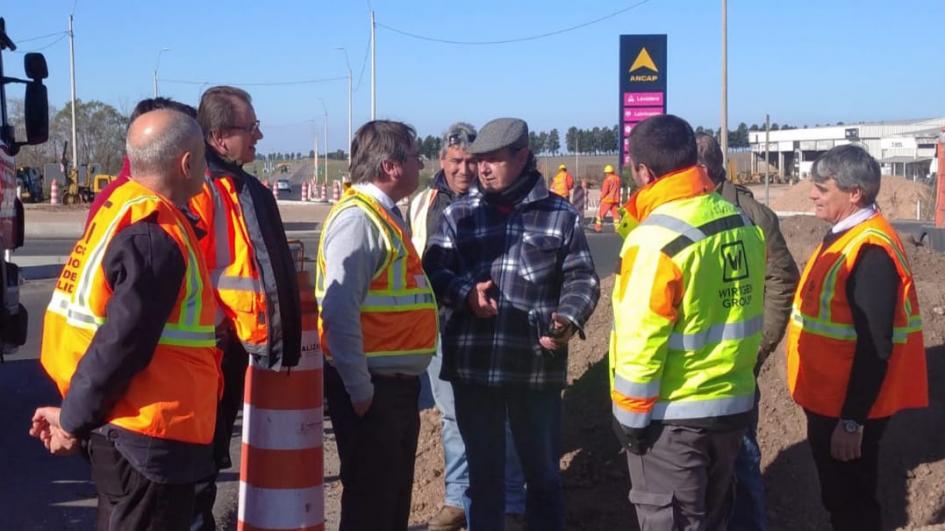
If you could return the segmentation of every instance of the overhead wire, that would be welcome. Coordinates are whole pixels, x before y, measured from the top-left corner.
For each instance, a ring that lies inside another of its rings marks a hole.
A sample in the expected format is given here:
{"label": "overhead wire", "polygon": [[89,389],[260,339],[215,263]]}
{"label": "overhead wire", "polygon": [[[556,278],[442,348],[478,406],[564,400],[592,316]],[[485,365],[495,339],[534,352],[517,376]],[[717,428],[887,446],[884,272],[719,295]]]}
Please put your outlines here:
{"label": "overhead wire", "polygon": [[420,40],[445,44],[474,46],[507,44],[537,40],[554,36],[566,33],[592,25],[617,16],[648,3],[651,0],[643,0],[635,4],[589,21],[568,27],[533,35],[522,37],[491,41],[463,41],[439,38],[426,36],[406,31],[376,21],[377,26],[405,36]]}
{"label": "overhead wire", "polygon": [[68,32],[64,32],[60,37],[49,43],[41,47],[30,50],[17,50],[12,53],[23,54],[37,52],[44,50],[56,44],[64,39],[68,36]]}
{"label": "overhead wire", "polygon": [[169,79],[160,79],[164,83],[194,85],[222,85],[245,86],[276,86],[297,85],[312,84],[342,80],[346,80],[347,76],[316,79],[304,80],[279,81],[269,82],[228,82],[183,80]]}

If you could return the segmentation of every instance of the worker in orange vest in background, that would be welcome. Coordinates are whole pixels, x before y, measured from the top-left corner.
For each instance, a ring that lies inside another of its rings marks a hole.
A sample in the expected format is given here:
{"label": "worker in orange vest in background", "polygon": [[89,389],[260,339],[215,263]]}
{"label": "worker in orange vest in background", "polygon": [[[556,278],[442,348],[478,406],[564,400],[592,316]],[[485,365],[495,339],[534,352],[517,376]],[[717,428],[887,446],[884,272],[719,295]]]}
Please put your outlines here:
{"label": "worker in orange vest in background", "polygon": [[609,213],[612,217],[615,228],[619,224],[620,216],[618,205],[621,197],[621,178],[616,174],[612,165],[608,164],[604,168],[605,177],[601,185],[601,192],[599,209],[595,221],[594,230],[598,233],[602,231],[602,223],[605,216]]}
{"label": "worker in orange vest in background", "polygon": [[559,165],[557,174],[552,178],[550,188],[551,191],[563,197],[570,202],[570,194],[575,185],[573,176],[568,172],[565,164]]}

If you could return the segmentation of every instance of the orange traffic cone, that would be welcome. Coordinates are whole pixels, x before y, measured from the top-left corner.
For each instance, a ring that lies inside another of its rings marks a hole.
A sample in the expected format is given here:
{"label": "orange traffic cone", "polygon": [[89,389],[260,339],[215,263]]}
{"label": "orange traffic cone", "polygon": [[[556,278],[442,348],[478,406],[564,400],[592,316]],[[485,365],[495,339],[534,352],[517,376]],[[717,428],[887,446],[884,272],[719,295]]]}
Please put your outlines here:
{"label": "orange traffic cone", "polygon": [[[250,364],[247,370],[245,387],[238,520],[238,531],[299,529],[313,531],[324,531],[324,461],[322,436],[323,424],[323,366],[317,331],[317,311],[312,273],[299,266],[298,274],[302,306],[302,350],[299,365],[290,369],[272,370]],[[302,266],[303,248],[301,242],[290,242]]]}

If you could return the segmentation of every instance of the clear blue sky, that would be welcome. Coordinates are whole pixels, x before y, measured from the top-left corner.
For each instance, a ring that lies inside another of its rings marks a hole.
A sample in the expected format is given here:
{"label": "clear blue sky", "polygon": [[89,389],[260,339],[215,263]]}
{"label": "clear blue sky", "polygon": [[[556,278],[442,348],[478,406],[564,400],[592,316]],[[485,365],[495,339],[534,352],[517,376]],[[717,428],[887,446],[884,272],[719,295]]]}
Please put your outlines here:
{"label": "clear blue sky", "polygon": [[[160,48],[172,48],[160,60],[160,93],[195,105],[203,81],[238,83],[251,92],[266,137],[260,142],[259,151],[310,151],[315,133],[321,135],[324,113],[319,97],[327,105],[329,148],[343,148],[347,135],[345,80],[303,85],[253,86],[248,84],[343,77],[346,73],[344,56],[335,47],[346,47],[354,75],[354,128],[370,118],[370,66],[361,74],[369,38],[369,3],[375,10],[377,23],[428,37],[465,41],[491,41],[527,37],[581,24],[637,4],[640,0],[580,2],[562,0],[450,2],[409,0],[178,1],[140,2],[110,0],[6,0],[0,12],[21,52],[43,47],[50,68],[49,101],[58,108],[69,99],[68,41],[55,36],[24,42],[19,40],[64,31],[75,2],[77,97],[102,100],[126,112],[152,92],[152,74]],[[552,37],[503,45],[451,45],[413,39],[380,26],[377,31],[377,116],[410,122],[422,135],[438,134],[453,121],[464,120],[479,126],[493,117],[512,115],[526,119],[534,131],[617,124],[618,35],[637,33],[668,33],[668,109],[696,125],[715,126],[719,123],[720,82],[720,2],[716,0],[650,0],[640,6],[596,24]],[[775,123],[806,124],[919,118],[945,115],[945,73],[941,29],[945,16],[943,0],[800,0],[789,2],[729,0],[729,122],[732,129],[740,122],[761,123],[767,111]],[[21,56],[4,54],[9,74],[20,75]]]}

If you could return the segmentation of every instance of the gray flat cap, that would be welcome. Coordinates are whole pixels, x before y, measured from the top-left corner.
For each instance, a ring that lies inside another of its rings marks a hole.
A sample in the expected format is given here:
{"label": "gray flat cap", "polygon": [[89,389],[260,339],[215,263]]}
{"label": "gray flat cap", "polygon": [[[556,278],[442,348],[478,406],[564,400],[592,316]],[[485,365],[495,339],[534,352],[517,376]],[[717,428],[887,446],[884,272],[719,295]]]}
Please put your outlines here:
{"label": "gray flat cap", "polygon": [[493,152],[507,147],[517,150],[528,146],[528,127],[525,121],[515,118],[499,118],[489,122],[483,126],[475,140],[468,148],[469,154],[481,154]]}

